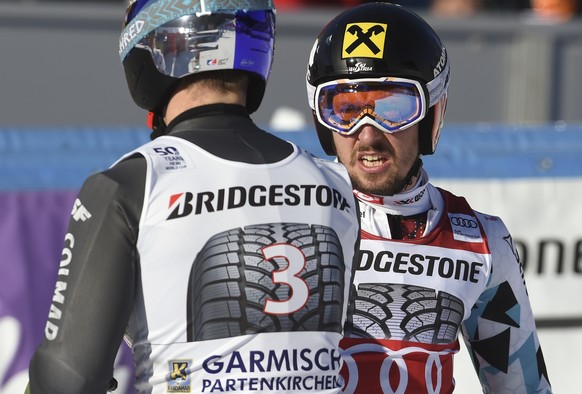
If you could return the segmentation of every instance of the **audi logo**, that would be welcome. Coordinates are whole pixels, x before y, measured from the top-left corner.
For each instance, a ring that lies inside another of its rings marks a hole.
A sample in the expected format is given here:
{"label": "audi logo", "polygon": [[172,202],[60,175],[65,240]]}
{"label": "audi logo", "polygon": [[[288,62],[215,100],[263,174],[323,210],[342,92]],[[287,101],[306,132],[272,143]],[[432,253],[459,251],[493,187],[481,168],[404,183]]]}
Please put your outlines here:
{"label": "audi logo", "polygon": [[478,226],[477,222],[473,220],[459,217],[451,217],[451,223],[455,226],[457,226],[467,228],[477,228]]}
{"label": "audi logo", "polygon": [[[416,385],[423,385],[427,389],[422,391],[423,393],[434,394],[444,392],[447,385],[447,379],[445,365],[452,362],[453,355],[457,352],[454,348],[431,351],[422,347],[427,345],[412,346],[394,350],[381,344],[362,343],[344,349],[344,359],[347,370],[347,383],[343,392],[354,392],[360,379],[358,363],[352,356],[366,353],[371,361],[380,366],[379,376],[382,377],[395,375],[399,377],[398,387],[394,389],[390,380],[381,378],[377,379],[382,389],[377,391],[386,394],[403,394],[411,392],[409,385],[414,380]],[[367,376],[371,374],[365,372]]]}

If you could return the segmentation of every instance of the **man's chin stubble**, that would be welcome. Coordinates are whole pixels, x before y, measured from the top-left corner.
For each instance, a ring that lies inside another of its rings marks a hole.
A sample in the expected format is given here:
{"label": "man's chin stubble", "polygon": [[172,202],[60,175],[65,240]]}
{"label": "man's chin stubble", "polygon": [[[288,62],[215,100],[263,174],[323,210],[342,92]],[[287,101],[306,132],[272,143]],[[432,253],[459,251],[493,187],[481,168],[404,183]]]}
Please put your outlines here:
{"label": "man's chin stubble", "polygon": [[405,188],[404,179],[391,177],[387,179],[382,178],[382,174],[378,176],[374,174],[367,177],[365,181],[349,174],[352,181],[352,185],[354,189],[364,193],[385,196],[391,196],[400,192]]}

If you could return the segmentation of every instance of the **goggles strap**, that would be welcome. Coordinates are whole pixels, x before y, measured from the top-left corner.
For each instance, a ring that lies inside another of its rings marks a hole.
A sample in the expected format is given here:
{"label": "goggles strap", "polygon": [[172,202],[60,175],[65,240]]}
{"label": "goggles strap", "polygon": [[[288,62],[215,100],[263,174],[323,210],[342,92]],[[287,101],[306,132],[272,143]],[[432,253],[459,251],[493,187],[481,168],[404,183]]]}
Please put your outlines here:
{"label": "goggles strap", "polygon": [[433,80],[428,82],[426,85],[428,92],[429,97],[429,101],[427,109],[432,107],[439,101],[443,94],[445,94],[448,88],[449,82],[449,77],[450,67],[448,62],[447,62],[444,69]]}

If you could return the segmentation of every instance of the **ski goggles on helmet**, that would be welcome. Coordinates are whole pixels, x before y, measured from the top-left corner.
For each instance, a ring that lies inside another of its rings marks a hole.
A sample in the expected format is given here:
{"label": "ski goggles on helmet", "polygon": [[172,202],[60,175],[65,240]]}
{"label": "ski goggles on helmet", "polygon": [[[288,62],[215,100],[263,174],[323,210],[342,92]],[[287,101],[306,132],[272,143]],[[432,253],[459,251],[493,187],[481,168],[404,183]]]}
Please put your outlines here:
{"label": "ski goggles on helmet", "polygon": [[423,119],[427,111],[427,104],[422,86],[418,81],[400,78],[384,77],[386,78],[352,79],[344,79],[324,83],[318,86],[315,92],[314,108],[318,121],[337,133],[344,135],[351,135],[366,123],[376,127],[386,133],[393,133],[408,128]]}
{"label": "ski goggles on helmet", "polygon": [[194,73],[224,69],[237,69],[256,73],[267,79],[270,70],[274,40],[274,14],[269,10],[260,10],[256,11],[211,14],[200,17],[193,15],[186,15],[155,28],[143,37],[135,46],[149,51],[156,67],[161,74],[176,78],[180,78]]}

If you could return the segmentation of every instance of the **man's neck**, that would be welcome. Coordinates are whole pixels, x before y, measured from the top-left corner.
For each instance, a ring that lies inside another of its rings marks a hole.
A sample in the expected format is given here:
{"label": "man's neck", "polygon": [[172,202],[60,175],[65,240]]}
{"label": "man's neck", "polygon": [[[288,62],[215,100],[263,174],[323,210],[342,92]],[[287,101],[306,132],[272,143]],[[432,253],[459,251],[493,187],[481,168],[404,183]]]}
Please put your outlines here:
{"label": "man's neck", "polygon": [[211,104],[234,104],[245,105],[246,100],[246,96],[239,92],[223,92],[199,86],[193,84],[185,88],[178,89],[169,101],[164,116],[164,122],[167,125],[180,114],[190,109],[201,106]]}

